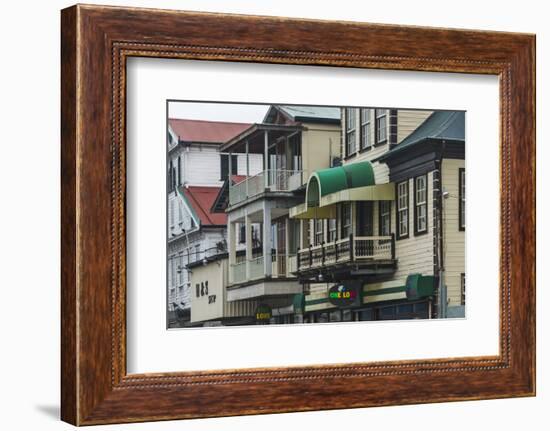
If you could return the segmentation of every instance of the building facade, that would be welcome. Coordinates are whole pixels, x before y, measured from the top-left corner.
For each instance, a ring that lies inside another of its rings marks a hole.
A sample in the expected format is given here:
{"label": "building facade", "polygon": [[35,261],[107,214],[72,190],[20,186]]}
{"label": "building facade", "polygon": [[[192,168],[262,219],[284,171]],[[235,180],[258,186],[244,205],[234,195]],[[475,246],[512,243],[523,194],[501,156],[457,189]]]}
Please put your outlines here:
{"label": "building facade", "polygon": [[[167,258],[167,297],[168,325],[172,328],[190,320],[191,295],[188,265],[214,255],[227,252],[227,236],[226,215],[211,213],[211,207],[221,187],[229,176],[241,174],[244,168],[244,160],[242,156],[228,154],[220,151],[220,146],[229,139],[248,128],[251,124],[177,119],[169,119],[167,135],[168,142],[167,203],[167,241],[168,245]],[[260,169],[258,158],[251,158],[249,168],[254,173]]]}
{"label": "building facade", "polygon": [[[240,154],[247,160],[254,156],[262,157],[262,170],[255,175],[248,168],[244,178],[239,181],[228,182],[226,204],[224,209],[227,215],[228,243],[228,274],[226,299],[230,304],[245,301],[256,301],[258,309],[250,318],[257,323],[293,323],[301,321],[303,309],[303,287],[295,273],[297,266],[297,250],[303,246],[300,242],[304,225],[300,220],[294,220],[289,217],[289,209],[303,201],[308,177],[310,172],[331,166],[340,156],[340,108],[271,105],[262,123],[255,124],[225,144],[221,149],[231,154]],[[241,237],[244,243],[244,253],[240,252],[236,239]],[[260,231],[256,235],[253,226],[258,226]]]}
{"label": "building facade", "polygon": [[[334,108],[274,105],[270,107],[262,123],[252,125],[222,145],[222,151],[244,158],[245,173],[227,178],[213,204],[212,211],[227,216],[227,253],[192,265],[191,283],[195,288],[190,302],[200,308],[190,318],[196,325],[269,324],[465,317],[465,228],[466,224],[465,117],[464,112],[352,108]],[[250,169],[252,156],[260,157],[262,168],[254,175]]]}
{"label": "building facade", "polygon": [[309,245],[298,252],[297,274],[307,293],[305,297],[305,321],[314,322],[450,317],[464,317],[465,291],[464,233],[465,214],[464,113],[458,112],[349,108],[342,111],[342,166],[313,172],[308,181],[304,203],[290,210],[292,217],[307,220]]}

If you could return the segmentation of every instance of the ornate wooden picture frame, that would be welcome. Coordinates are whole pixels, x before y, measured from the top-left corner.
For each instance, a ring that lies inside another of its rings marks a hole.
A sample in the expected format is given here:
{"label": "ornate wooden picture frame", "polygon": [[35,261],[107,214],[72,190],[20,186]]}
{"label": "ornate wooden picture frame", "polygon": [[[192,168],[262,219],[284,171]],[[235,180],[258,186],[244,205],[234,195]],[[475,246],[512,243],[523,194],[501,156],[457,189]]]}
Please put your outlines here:
{"label": "ornate wooden picture frame", "polygon": [[[61,419],[79,425],[301,411],[526,396],[535,395],[535,39],[534,35],[263,17],[78,5],[62,11],[61,43],[62,199],[62,364]],[[495,356],[234,370],[145,374],[126,373],[126,234],[125,230],[126,166],[126,59],[134,56],[300,65],[323,65],[376,69],[470,73],[498,75],[500,84],[500,164],[501,168],[500,225],[500,353]]]}

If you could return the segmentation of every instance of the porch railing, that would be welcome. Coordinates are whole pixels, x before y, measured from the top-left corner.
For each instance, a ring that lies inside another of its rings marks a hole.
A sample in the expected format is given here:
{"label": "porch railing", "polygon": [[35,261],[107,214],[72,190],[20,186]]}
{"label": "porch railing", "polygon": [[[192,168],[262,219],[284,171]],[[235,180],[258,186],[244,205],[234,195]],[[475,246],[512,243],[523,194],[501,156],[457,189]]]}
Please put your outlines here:
{"label": "porch railing", "polygon": [[395,245],[394,234],[390,236],[380,236],[358,237],[351,235],[347,238],[314,246],[311,245],[307,248],[299,250],[297,256],[297,272],[302,271],[327,267],[338,264],[349,262],[356,262],[361,263],[380,260],[391,260],[395,259]]}
{"label": "porch railing", "polygon": [[[265,277],[264,260],[264,256],[259,256],[247,261],[246,260],[230,265],[230,271],[229,280],[231,284],[236,284],[251,280],[261,279]],[[271,278],[282,278],[295,277],[294,273],[297,269],[297,254],[278,254],[274,249],[271,254],[272,270]],[[248,264],[248,277],[247,274],[247,262]]]}
{"label": "porch railing", "polygon": [[229,205],[235,205],[251,197],[253,197],[265,191],[291,191],[297,189],[307,182],[307,176],[304,170],[287,170],[274,169],[261,172],[253,176],[246,178],[238,183],[229,186]]}

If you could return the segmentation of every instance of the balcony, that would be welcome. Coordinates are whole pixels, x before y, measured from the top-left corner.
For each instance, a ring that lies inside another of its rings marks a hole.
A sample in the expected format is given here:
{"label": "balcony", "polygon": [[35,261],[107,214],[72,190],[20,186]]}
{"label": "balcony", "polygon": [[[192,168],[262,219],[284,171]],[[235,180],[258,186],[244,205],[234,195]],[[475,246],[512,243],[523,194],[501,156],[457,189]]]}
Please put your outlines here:
{"label": "balcony", "polygon": [[[260,280],[266,278],[264,268],[264,256],[259,256],[248,260],[244,260],[240,262],[230,265],[230,284],[239,284],[248,281]],[[297,270],[297,256],[294,254],[278,254],[274,249],[271,254],[272,268],[271,278],[279,279],[284,278],[295,278],[294,272]]]}
{"label": "balcony", "polygon": [[290,192],[297,189],[306,183],[308,178],[304,170],[288,170],[273,169],[264,171],[256,175],[247,178],[229,187],[229,206],[234,206],[248,199],[256,196],[264,192]]}
{"label": "balcony", "polygon": [[376,269],[380,268],[393,270],[395,266],[395,242],[394,235],[388,236],[379,236],[359,237],[350,235],[350,237],[331,242],[309,247],[298,251],[296,272],[300,278],[310,278],[321,274],[326,281],[343,272],[345,276],[349,276],[350,269],[358,270],[363,269]]}

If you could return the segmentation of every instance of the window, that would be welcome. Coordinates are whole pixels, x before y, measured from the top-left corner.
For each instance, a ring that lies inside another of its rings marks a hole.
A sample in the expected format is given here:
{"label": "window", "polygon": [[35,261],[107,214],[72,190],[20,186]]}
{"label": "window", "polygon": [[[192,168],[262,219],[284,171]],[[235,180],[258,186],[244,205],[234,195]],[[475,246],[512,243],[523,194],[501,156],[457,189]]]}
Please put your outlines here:
{"label": "window", "polygon": [[174,207],[175,203],[174,199],[171,199],[169,202],[169,220],[170,228],[173,229],[174,229],[175,226],[173,225],[175,224],[174,219],[175,208]]}
{"label": "window", "polygon": [[178,218],[180,228],[182,225],[183,227],[184,218],[183,207],[182,203],[178,201],[177,208],[178,206]]}
{"label": "window", "polygon": [[[229,174],[229,154],[220,154],[220,180],[225,181]],[[237,175],[238,171],[238,155],[231,155],[231,175]]]}
{"label": "window", "polygon": [[238,241],[240,244],[244,244],[246,241],[246,227],[245,223],[240,223],[239,226],[239,234]]}
{"label": "window", "polygon": [[391,221],[390,217],[391,211],[391,201],[379,201],[379,236],[391,236],[391,229],[390,225]]}
{"label": "window", "polygon": [[379,144],[384,143],[387,139],[387,119],[386,110],[382,109],[375,109],[375,144]]}
{"label": "window", "polygon": [[346,108],[345,112],[346,118],[346,156],[352,156],[356,151],[356,126],[355,109],[351,108]]}
{"label": "window", "polygon": [[181,156],[178,156],[177,161],[177,184],[178,186],[182,184],[181,165]]}
{"label": "window", "polygon": [[374,232],[373,219],[373,201],[359,201],[355,203],[356,211],[356,223],[355,234],[359,236],[366,236],[368,237],[373,236]]}
{"label": "window", "polygon": [[173,167],[173,163],[171,159],[169,163],[168,178],[168,188],[170,192],[174,190],[174,185],[173,172],[174,168]]}
{"label": "window", "polygon": [[409,215],[408,211],[409,203],[409,189],[408,180],[397,184],[397,234],[398,238],[403,238],[408,236],[408,225]]}
{"label": "window", "polygon": [[466,197],[466,186],[465,169],[460,167],[459,172],[459,230],[465,230],[465,219]]}
{"label": "window", "polygon": [[370,128],[370,121],[371,109],[365,108],[360,109],[360,149],[363,150],[367,149],[371,147]]}
{"label": "window", "polygon": [[421,175],[423,176],[416,177],[414,181],[415,197],[415,206],[414,210],[415,214],[415,234],[427,233],[427,175]]}
{"label": "window", "polygon": [[461,305],[465,305],[466,298],[465,300],[466,293],[465,290],[465,273],[462,273],[460,283],[461,281]]}
{"label": "window", "polygon": [[352,232],[352,218],[351,203],[346,203],[341,205],[341,230],[342,236],[341,234],[342,239],[348,237]]}
{"label": "window", "polygon": [[195,259],[197,262],[200,258],[200,244],[196,244],[195,247]]}
{"label": "window", "polygon": [[314,222],[314,245],[319,245],[323,243],[324,241],[324,220],[322,219],[315,219]]}
{"label": "window", "polygon": [[176,256],[172,256],[170,260],[170,274],[171,276],[170,285],[174,288],[176,284],[177,257]]}
{"label": "window", "polygon": [[398,134],[398,110],[393,109],[389,111],[389,136],[390,146],[393,146],[397,144]]}
{"label": "window", "polygon": [[178,286],[182,286],[184,282],[184,274],[185,268],[184,270],[183,254],[180,254],[178,257],[178,266],[177,270],[178,276]]}
{"label": "window", "polygon": [[329,219],[328,222],[328,242],[332,242],[336,241],[337,226],[336,219]]}

